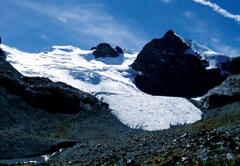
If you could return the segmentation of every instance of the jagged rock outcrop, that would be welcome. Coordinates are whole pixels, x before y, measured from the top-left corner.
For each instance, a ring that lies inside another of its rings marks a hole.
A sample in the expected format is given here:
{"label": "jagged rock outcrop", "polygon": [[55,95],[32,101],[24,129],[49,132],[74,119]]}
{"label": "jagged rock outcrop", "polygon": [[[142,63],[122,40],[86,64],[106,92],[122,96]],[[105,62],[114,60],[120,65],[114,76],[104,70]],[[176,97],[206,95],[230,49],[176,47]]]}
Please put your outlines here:
{"label": "jagged rock outcrop", "polygon": [[202,98],[199,103],[202,108],[209,109],[216,108],[232,103],[240,101],[240,75],[233,75],[231,76],[230,76],[220,85],[211,90],[204,96]]}
{"label": "jagged rock outcrop", "polygon": [[240,57],[234,57],[232,58],[228,61],[222,64],[222,69],[226,71],[231,73],[232,74],[240,74]]}
{"label": "jagged rock outcrop", "polygon": [[97,45],[97,47],[94,47],[90,49],[95,51],[93,51],[93,55],[96,57],[94,58],[99,58],[103,57],[101,58],[110,57],[118,57],[120,53],[121,55],[123,52],[121,48],[117,46],[114,50],[111,46],[112,45],[110,45],[107,43],[99,43],[101,44]]}
{"label": "jagged rock outcrop", "polygon": [[3,59],[0,59],[0,86],[6,89],[11,92],[20,96],[28,103],[34,107],[40,108],[50,113],[77,113],[81,111],[97,111],[103,108],[107,105],[102,103],[96,98],[89,94],[81,91],[63,83],[57,82],[53,82],[47,78],[33,77],[25,77],[16,70],[7,62]]}
{"label": "jagged rock outcrop", "polygon": [[142,73],[142,75],[136,76],[135,81],[138,88],[147,93],[154,95],[177,96],[188,97],[192,97],[199,96],[204,94],[210,89],[220,84],[224,79],[220,73],[219,69],[206,70],[206,62],[201,60],[201,58],[198,54],[194,53],[192,49],[174,32],[170,29],[162,38],[158,39],[154,39],[150,42],[144,46],[144,47],[137,57],[133,64],[131,65],[133,69]]}

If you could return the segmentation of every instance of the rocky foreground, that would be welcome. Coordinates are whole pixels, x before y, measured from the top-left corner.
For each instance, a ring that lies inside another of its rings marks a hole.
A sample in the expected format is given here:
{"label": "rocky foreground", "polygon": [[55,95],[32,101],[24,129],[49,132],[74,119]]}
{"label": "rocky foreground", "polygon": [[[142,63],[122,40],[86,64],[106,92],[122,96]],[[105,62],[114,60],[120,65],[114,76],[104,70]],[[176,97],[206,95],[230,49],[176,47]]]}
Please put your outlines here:
{"label": "rocky foreground", "polygon": [[[117,118],[112,115],[107,103],[104,103],[90,94],[81,91],[63,83],[50,81],[49,79],[36,77],[26,77],[22,75],[3,59],[6,53],[3,52],[3,56],[0,56],[0,159],[0,165],[136,165],[200,165],[240,165],[240,77],[235,58],[224,65],[236,75],[231,76],[211,90],[199,101],[192,102],[204,111],[202,120],[195,123],[186,125],[172,126],[171,129],[151,132],[131,129],[121,123]],[[203,72],[207,72],[202,66],[202,62],[198,57],[189,56],[198,62],[199,66],[191,66],[197,68]],[[149,65],[145,67],[147,75]],[[139,65],[140,61],[135,64]]]}

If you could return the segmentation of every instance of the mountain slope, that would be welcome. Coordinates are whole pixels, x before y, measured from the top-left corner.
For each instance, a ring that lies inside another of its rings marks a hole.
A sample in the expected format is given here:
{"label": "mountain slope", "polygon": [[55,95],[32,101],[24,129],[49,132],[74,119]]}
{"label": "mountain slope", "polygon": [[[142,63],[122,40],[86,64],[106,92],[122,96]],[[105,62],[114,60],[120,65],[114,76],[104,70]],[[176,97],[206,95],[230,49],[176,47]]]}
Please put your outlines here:
{"label": "mountain slope", "polygon": [[136,57],[136,54],[127,54],[127,53],[115,58],[108,58],[110,57],[96,59],[92,54],[93,51],[82,50],[78,48],[70,46],[55,46],[43,51],[39,53],[25,53],[13,48],[3,45],[2,49],[8,53],[7,60],[18,70],[23,74],[29,76],[38,76],[47,77],[54,81],[61,81],[81,90],[86,91],[95,95],[109,104],[113,114],[121,120],[125,124],[133,128],[141,128],[147,130],[157,130],[169,128],[172,125],[188,123],[192,123],[200,119],[201,119],[201,111],[184,98],[172,97],[154,96],[148,95],[140,91],[135,85],[133,81],[136,72],[129,67]]}

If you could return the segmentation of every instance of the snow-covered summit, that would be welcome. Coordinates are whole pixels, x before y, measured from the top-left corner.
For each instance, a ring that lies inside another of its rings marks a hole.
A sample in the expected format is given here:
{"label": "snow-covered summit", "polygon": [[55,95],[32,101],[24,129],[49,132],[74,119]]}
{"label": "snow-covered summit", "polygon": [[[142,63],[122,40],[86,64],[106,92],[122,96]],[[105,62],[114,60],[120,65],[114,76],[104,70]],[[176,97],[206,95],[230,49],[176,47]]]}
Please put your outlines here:
{"label": "snow-covered summit", "polygon": [[79,48],[70,46],[54,46],[39,53],[29,53],[23,52],[5,45],[2,45],[3,50],[8,53],[7,60],[18,70],[23,74],[29,76],[36,76],[47,77],[54,81],[59,81],[64,82],[77,88],[95,95],[109,104],[113,114],[121,120],[125,124],[133,128],[141,128],[147,130],[157,130],[169,128],[172,125],[188,123],[192,123],[200,119],[202,112],[187,100],[183,98],[177,97],[151,96],[140,91],[134,84],[134,74],[137,73],[128,66],[136,59],[137,54],[133,54],[125,53],[119,57],[111,58],[113,57],[99,58],[95,59],[91,50],[83,50]]}

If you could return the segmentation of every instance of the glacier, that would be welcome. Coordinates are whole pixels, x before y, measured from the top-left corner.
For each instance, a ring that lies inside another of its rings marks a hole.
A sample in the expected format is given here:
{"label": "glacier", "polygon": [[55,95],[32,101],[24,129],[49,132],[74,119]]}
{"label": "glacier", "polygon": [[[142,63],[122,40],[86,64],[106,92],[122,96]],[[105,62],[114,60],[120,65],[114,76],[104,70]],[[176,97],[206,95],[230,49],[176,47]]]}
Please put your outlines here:
{"label": "glacier", "polygon": [[37,53],[28,53],[3,45],[2,48],[7,54],[7,59],[18,71],[27,76],[35,76],[46,77],[54,81],[61,81],[81,90],[92,94],[109,104],[112,114],[116,116],[121,122],[132,128],[147,130],[152,131],[166,129],[173,125],[192,123],[201,119],[202,112],[185,98],[177,97],[153,96],[144,93],[137,88],[134,83],[134,75],[138,74],[128,66],[135,60],[137,53],[125,53],[115,58],[101,58],[95,59],[91,50],[83,50],[79,48],[71,46],[54,46]]}

